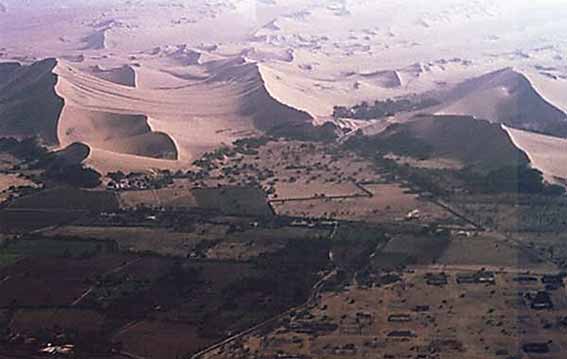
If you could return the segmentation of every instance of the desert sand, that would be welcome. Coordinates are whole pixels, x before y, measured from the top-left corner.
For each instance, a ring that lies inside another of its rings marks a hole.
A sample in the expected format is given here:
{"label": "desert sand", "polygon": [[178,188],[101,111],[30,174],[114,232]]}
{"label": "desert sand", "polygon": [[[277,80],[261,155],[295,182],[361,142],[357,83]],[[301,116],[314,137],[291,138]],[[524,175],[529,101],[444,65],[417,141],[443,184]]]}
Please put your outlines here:
{"label": "desert sand", "polygon": [[[436,98],[442,104],[424,112],[443,114],[465,114],[519,128],[565,137],[567,70],[564,59],[567,42],[559,35],[567,30],[567,23],[547,20],[567,17],[567,8],[562,0],[529,1],[443,0],[432,2],[391,0],[377,2],[361,0],[331,1],[177,0],[173,1],[71,0],[1,0],[0,15],[0,133],[7,135],[37,135],[59,149],[79,141],[92,148],[86,162],[101,168],[143,169],[149,167],[175,168],[186,166],[203,153],[235,139],[262,133],[288,122],[321,124],[330,120],[344,127],[374,132],[387,128],[382,121],[363,123],[350,119],[331,119],[333,107],[423,93]],[[404,121],[412,116],[400,114],[388,121]]]}
{"label": "desert sand", "polygon": [[532,166],[542,171],[547,181],[554,183],[565,183],[565,178],[567,178],[567,141],[566,139],[549,136],[511,128],[506,126],[503,126],[516,146],[524,151],[530,159]]}

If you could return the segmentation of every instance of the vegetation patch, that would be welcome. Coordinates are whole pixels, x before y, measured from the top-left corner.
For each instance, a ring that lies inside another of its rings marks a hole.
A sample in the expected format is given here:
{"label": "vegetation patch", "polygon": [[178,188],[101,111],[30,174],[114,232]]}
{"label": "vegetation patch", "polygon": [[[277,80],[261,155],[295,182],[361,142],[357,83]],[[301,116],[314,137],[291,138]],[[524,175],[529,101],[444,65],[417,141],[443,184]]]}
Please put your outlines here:
{"label": "vegetation patch", "polygon": [[389,99],[372,103],[364,102],[351,107],[341,106],[335,106],[333,110],[333,118],[348,118],[365,120],[372,119],[377,119],[395,115],[395,114],[405,112],[418,111],[441,104],[438,100],[431,98],[405,98],[401,99]]}
{"label": "vegetation patch", "polygon": [[63,209],[78,210],[101,211],[111,211],[119,208],[119,203],[115,194],[111,192],[85,190],[69,187],[58,187],[29,195],[18,199],[8,206],[12,209],[20,209],[24,208],[31,209]]}

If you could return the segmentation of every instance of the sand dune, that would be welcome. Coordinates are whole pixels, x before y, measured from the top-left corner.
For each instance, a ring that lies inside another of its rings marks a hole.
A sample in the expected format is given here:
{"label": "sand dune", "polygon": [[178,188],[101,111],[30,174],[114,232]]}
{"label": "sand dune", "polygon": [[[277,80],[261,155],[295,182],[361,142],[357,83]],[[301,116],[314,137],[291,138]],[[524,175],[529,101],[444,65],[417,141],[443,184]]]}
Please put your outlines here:
{"label": "sand dune", "polygon": [[147,157],[177,159],[177,150],[173,141],[165,134],[153,132],[149,125],[147,116],[142,115],[122,114],[105,111],[93,111],[84,109],[74,105],[66,105],[63,110],[59,119],[58,126],[59,132],[58,137],[61,145],[77,142],[84,142],[94,147],[116,152]]}
{"label": "sand dune", "polygon": [[84,46],[80,49],[85,50],[102,50],[108,48],[107,39],[107,29],[103,29],[101,30],[97,30],[83,38]]}
{"label": "sand dune", "polygon": [[131,87],[137,87],[137,76],[136,72],[132,66],[125,65],[121,67],[117,68],[109,69],[104,69],[97,65],[91,68],[94,75],[99,78],[118,84]]}
{"label": "sand dune", "polygon": [[416,63],[411,65],[410,65],[399,70],[398,70],[401,75],[401,76],[406,78],[406,82],[408,82],[414,79],[417,79],[424,75],[425,73],[430,71],[429,67],[427,65],[420,63]]}
{"label": "sand dune", "polygon": [[445,114],[468,114],[494,122],[504,123],[518,128],[545,133],[562,137],[567,136],[567,115],[552,104],[546,101],[535,89],[527,78],[522,74],[511,69],[507,68],[466,81],[454,88],[450,93],[444,106],[438,113]]}
{"label": "sand dune", "polygon": [[177,169],[187,169],[191,163],[175,160],[157,159],[146,157],[125,154],[112,151],[108,151],[96,148],[91,148],[89,156],[84,161],[85,165],[95,168],[102,173],[106,173],[119,170],[125,172],[146,172],[149,170],[157,170],[168,169],[172,170]]}
{"label": "sand dune", "polygon": [[11,75],[12,74],[21,66],[19,63],[15,62],[9,62],[5,63],[0,63],[0,85],[5,82],[9,80]]}
{"label": "sand dune", "polygon": [[392,125],[378,136],[387,137],[407,140],[417,139],[426,143],[432,148],[432,157],[457,160],[465,167],[465,165],[485,170],[495,169],[500,167],[525,163],[528,159],[524,153],[518,149],[505,132],[499,125],[476,119],[470,116],[418,116],[406,123]]}
{"label": "sand dune", "polygon": [[527,153],[533,167],[538,169],[543,172],[545,179],[553,183],[560,183],[565,184],[567,180],[567,140],[559,138],[511,128],[512,127],[502,126],[504,130],[508,133],[515,145]]}
{"label": "sand dune", "polygon": [[[10,76],[9,81],[0,88],[1,112],[8,120],[3,120],[0,134],[39,135],[50,143],[65,146],[80,142],[91,147],[93,155],[100,149],[107,159],[111,153],[149,158],[177,160],[187,163],[203,152],[242,137],[272,129],[286,123],[311,123],[312,117],[307,113],[293,108],[274,98],[268,90],[259,65],[240,58],[218,61],[204,65],[202,71],[208,74],[208,78],[194,81],[179,81],[179,86],[167,89],[136,88],[124,86],[126,82],[132,83],[132,69],[126,67],[109,71],[98,69],[96,77],[76,69],[63,61],[49,60],[15,69]],[[44,123],[41,127],[30,119],[41,118]]]}
{"label": "sand dune", "polygon": [[84,162],[90,156],[91,152],[90,147],[82,143],[73,143],[66,147],[56,153],[59,160],[63,161],[68,164],[80,164]]}
{"label": "sand dune", "polygon": [[362,73],[361,75],[363,78],[368,80],[377,86],[385,88],[396,88],[402,86],[402,79],[397,71],[376,71],[378,72],[366,73]]}
{"label": "sand dune", "polygon": [[1,135],[20,136],[32,136],[39,135],[49,144],[58,144],[57,127],[57,121],[63,108],[64,100],[55,93],[55,86],[57,82],[57,77],[53,72],[58,62],[54,60],[45,60],[32,65],[12,68],[14,70],[5,76],[5,80],[0,86],[0,131]]}
{"label": "sand dune", "polygon": [[260,50],[254,47],[252,47],[242,51],[241,55],[245,57],[254,61],[261,62],[281,61],[282,62],[290,63],[294,62],[294,52],[291,48],[274,51],[264,50]]}
{"label": "sand dune", "polygon": [[182,66],[196,65],[200,64],[202,53],[189,48],[187,45],[181,45],[172,50],[164,50],[160,49],[158,53],[162,56],[173,62],[174,64]]}

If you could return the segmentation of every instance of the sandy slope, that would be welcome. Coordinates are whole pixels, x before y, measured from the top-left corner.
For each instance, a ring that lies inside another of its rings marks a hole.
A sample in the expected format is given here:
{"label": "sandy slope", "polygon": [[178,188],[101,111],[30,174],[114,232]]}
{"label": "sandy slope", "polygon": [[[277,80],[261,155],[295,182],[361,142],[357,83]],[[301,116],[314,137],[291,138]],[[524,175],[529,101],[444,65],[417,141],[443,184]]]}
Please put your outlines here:
{"label": "sandy slope", "polygon": [[57,122],[53,120],[58,118],[63,108],[63,100],[55,93],[55,86],[57,82],[57,77],[53,72],[58,63],[54,60],[48,60],[29,66],[19,67],[5,76],[0,86],[0,131],[3,135],[22,136],[40,135],[48,144],[58,144],[57,131]]}
{"label": "sandy slope", "polygon": [[441,114],[450,114],[471,115],[494,122],[505,123],[518,128],[541,132],[563,137],[567,136],[567,114],[543,98],[524,75],[509,68],[494,72],[466,81],[452,89],[448,94],[444,105],[437,112]]}
{"label": "sandy slope", "polygon": [[463,165],[483,170],[497,169],[501,167],[526,163],[528,159],[510,139],[506,132],[498,125],[482,120],[478,120],[470,116],[419,116],[408,122],[391,126],[378,136],[386,138],[400,138],[406,141],[416,140],[424,142],[430,146],[433,158],[450,159],[458,161]]}
{"label": "sandy slope", "polygon": [[125,65],[117,68],[105,69],[99,66],[95,66],[91,68],[92,74],[97,77],[118,84],[131,87],[137,87],[137,74],[134,68],[128,65]]}
{"label": "sandy slope", "polygon": [[[229,61],[203,64],[208,75],[205,80],[191,81],[182,81],[182,86],[164,89],[153,89],[129,87],[123,84],[136,77],[131,68],[107,71],[98,70],[96,74],[118,83],[110,82],[78,70],[63,61],[47,60],[15,70],[11,79],[0,90],[2,101],[0,113],[4,119],[2,133],[7,134],[38,134],[51,143],[66,146],[75,142],[81,142],[99,150],[151,158],[177,159],[188,163],[201,153],[238,138],[270,129],[287,122],[310,122],[311,118],[307,113],[297,110],[275,100],[267,90],[258,65],[238,58]],[[32,125],[19,119],[26,110],[22,105],[34,101],[36,112],[27,115],[43,119],[43,126]],[[29,91],[33,93],[41,91],[43,102],[38,102],[37,96],[29,97]],[[11,113],[15,114],[13,119],[9,118]]]}
{"label": "sandy slope", "polygon": [[507,131],[514,144],[528,154],[533,167],[538,169],[543,172],[546,179],[551,182],[559,182],[564,184],[567,177],[567,140],[563,139],[511,128],[503,125],[504,130]]}

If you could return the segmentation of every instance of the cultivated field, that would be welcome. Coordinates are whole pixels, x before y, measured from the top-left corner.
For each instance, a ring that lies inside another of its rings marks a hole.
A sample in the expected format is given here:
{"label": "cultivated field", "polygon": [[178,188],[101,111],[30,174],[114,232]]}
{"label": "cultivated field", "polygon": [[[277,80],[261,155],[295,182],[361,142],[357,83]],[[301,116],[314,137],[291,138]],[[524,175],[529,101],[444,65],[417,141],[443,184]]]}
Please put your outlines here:
{"label": "cultivated field", "polygon": [[[410,192],[397,184],[364,184],[363,186],[371,195],[366,194],[352,198],[320,198],[302,201],[290,201],[284,200],[273,201],[272,204],[277,213],[281,215],[311,217],[334,218],[344,220],[351,220],[375,223],[387,223],[411,220],[423,223],[439,222],[452,223],[458,223],[457,219],[444,209]],[[414,215],[408,217],[412,211]]]}
{"label": "cultivated field", "polygon": [[226,235],[227,226],[201,224],[191,233],[181,232],[177,232],[163,228],[125,227],[114,226],[108,227],[76,226],[65,226],[42,232],[45,236],[56,237],[75,237],[88,239],[111,240],[116,242],[120,250],[129,252],[138,253],[150,252],[161,255],[180,257],[187,257],[200,242],[205,241],[210,241],[222,238]]}
{"label": "cultivated field", "polygon": [[188,181],[176,179],[173,184],[166,188],[153,190],[135,191],[124,191],[119,194],[120,203],[122,208],[133,208],[141,206],[152,207],[197,207],[197,202],[191,190],[193,184]]}

